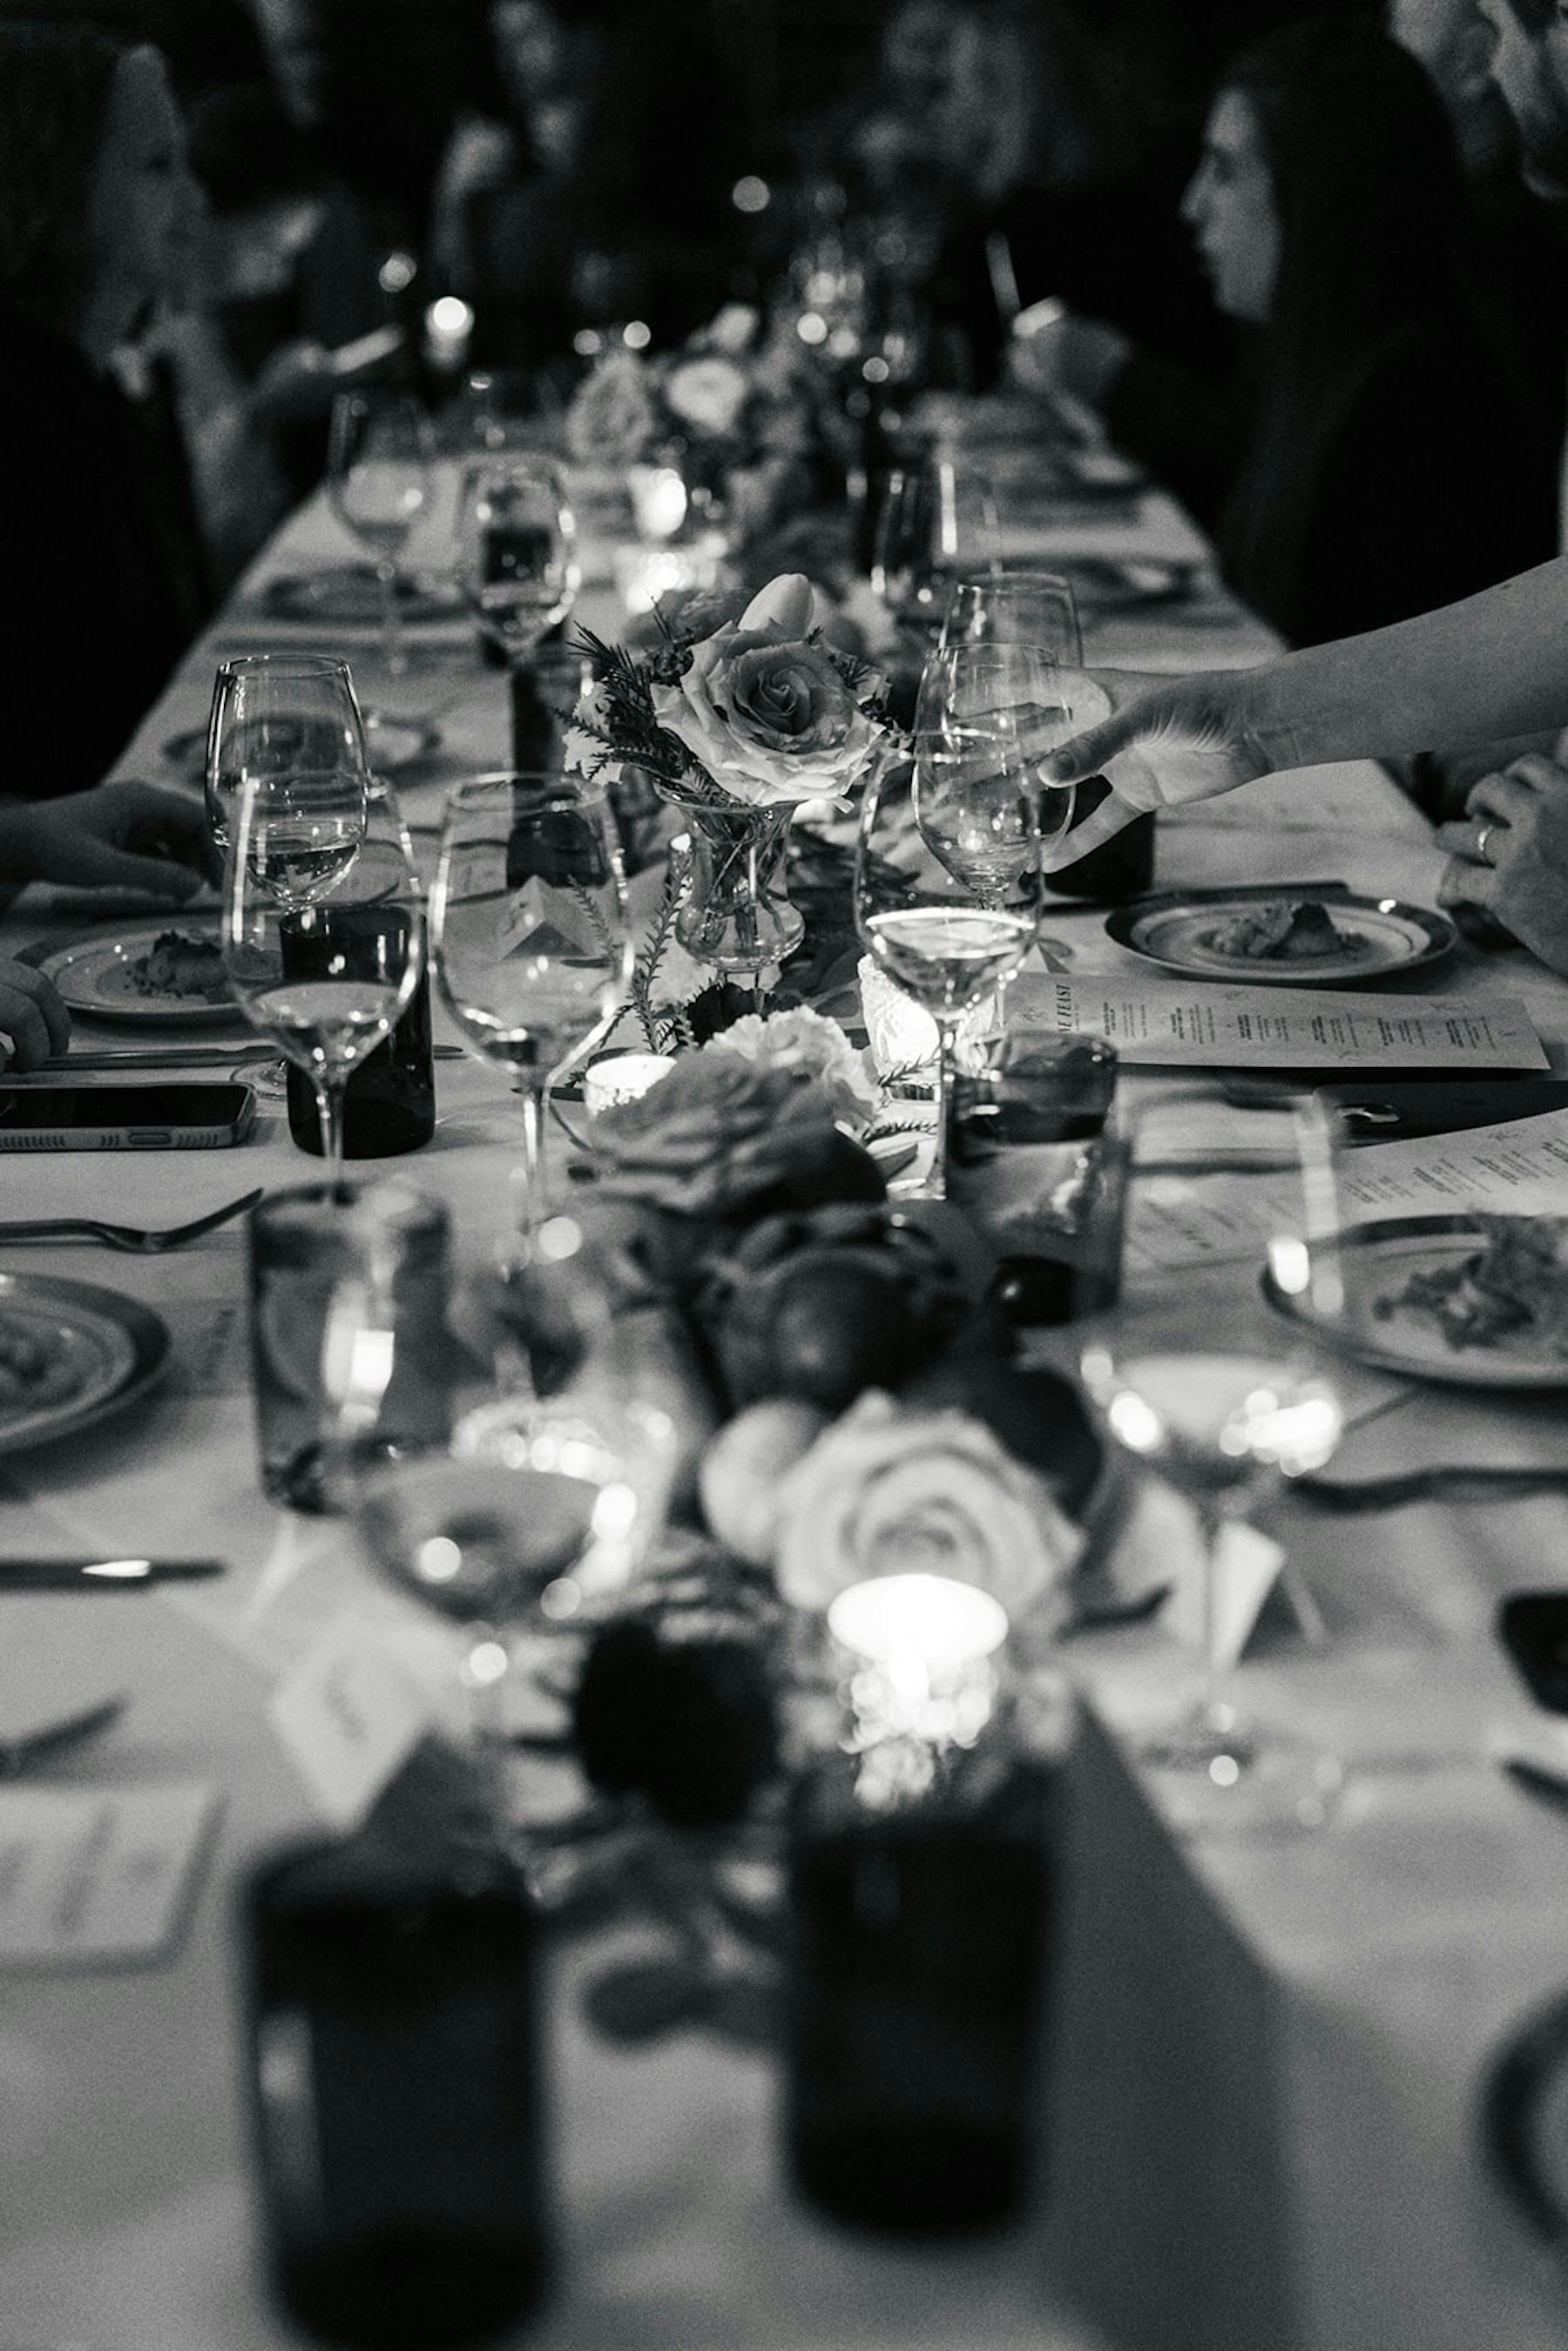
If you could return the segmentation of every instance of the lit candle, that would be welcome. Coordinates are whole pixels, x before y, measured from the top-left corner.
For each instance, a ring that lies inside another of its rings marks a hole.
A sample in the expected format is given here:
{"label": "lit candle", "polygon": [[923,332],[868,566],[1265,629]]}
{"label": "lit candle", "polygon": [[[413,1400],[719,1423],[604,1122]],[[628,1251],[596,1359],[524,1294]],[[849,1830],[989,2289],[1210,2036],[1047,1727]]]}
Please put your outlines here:
{"label": "lit candle", "polygon": [[442,373],[455,373],[465,360],[475,325],[475,312],[468,303],[455,296],[444,295],[429,303],[423,319],[425,353],[432,367]]}
{"label": "lit candle", "polygon": [[628,471],[628,486],[639,536],[646,541],[660,543],[672,539],[680,532],[686,519],[688,502],[686,485],[679,472],[668,465],[633,465]]}
{"label": "lit candle", "polygon": [[586,1108],[591,1117],[612,1106],[637,1101],[669,1074],[674,1064],[670,1056],[628,1051],[607,1054],[591,1063],[584,1073],[583,1096]]}

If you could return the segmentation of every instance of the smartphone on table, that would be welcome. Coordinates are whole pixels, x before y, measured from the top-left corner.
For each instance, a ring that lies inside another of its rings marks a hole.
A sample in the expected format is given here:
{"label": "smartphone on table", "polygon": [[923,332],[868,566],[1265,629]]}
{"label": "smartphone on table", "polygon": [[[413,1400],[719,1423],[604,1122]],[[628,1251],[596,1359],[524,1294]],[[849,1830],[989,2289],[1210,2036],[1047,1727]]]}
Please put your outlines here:
{"label": "smartphone on table", "polygon": [[239,1143],[249,1134],[257,1113],[255,1090],[235,1081],[137,1084],[0,1083],[0,1151],[139,1149],[156,1150],[220,1147]]}

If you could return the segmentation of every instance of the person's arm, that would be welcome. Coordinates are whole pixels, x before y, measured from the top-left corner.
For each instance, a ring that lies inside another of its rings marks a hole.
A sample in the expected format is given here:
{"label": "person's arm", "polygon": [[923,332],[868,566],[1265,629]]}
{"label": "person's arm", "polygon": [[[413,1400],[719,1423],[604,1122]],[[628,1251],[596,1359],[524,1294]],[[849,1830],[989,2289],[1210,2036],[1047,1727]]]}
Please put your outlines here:
{"label": "person's arm", "polygon": [[129,778],[104,783],[89,791],[37,802],[0,800],[0,875],[7,883],[45,880],[61,883],[141,890],[178,904],[193,895],[209,873],[213,855],[210,833],[202,804],[184,796]]}
{"label": "person's arm", "polygon": [[[0,1065],[29,1070],[49,1056],[66,1051],[70,1033],[69,1013],[52,983],[39,970],[8,958],[0,958]],[[7,1040],[13,1050],[5,1051]]]}
{"label": "person's arm", "polygon": [[1346,758],[1394,757],[1427,749],[1463,750],[1568,722],[1568,558],[1560,558],[1452,605],[1367,634],[1295,653],[1259,668],[1163,679],[1108,672],[1091,673],[1111,703],[1111,714],[1062,746],[1045,765],[1056,783],[1103,772],[1114,794],[1047,857],[1057,864],[1084,855],[1143,810],[1216,796],[1266,773]]}

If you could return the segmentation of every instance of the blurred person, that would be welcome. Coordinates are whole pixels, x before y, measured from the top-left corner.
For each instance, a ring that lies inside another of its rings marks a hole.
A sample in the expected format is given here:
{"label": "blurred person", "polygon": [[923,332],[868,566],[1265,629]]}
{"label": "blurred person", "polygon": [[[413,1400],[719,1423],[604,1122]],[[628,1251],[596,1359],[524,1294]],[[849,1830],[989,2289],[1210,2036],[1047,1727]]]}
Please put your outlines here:
{"label": "blurred person", "polygon": [[0,665],[0,732],[9,790],[37,799],[78,790],[107,770],[211,607],[205,558],[188,463],[165,380],[154,370],[144,400],[129,399],[114,374],[113,359],[162,303],[183,296],[199,206],[162,59],[149,47],[128,47],[89,27],[0,23],[0,512],[5,518],[6,560],[25,617],[11,659]]}
{"label": "blurred person", "polygon": [[1234,58],[1208,117],[1203,160],[1182,204],[1220,308],[1236,324],[1239,358],[1232,377],[1187,390],[1170,371],[1134,367],[1132,347],[1103,327],[1040,337],[1035,372],[1101,403],[1113,436],[1187,495],[1201,478],[1211,499],[1229,474],[1213,521],[1223,571],[1239,596],[1294,643],[1310,643],[1399,617],[1522,569],[1554,545],[1555,434],[1480,304],[1469,252],[1465,190],[1452,136],[1428,78],[1381,31],[1354,18],[1324,16],[1289,26]]}
{"label": "blurred person", "polygon": [[1526,181],[1537,193],[1557,204],[1568,199],[1568,17],[1560,0],[1479,0],[1496,40],[1490,71],[1518,131]]}

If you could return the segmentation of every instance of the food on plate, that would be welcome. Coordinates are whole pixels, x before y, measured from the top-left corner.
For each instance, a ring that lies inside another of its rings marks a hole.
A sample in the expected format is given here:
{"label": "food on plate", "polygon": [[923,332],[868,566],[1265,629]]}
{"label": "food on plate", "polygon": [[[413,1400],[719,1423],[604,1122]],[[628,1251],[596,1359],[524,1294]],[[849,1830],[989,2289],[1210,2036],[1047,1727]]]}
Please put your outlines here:
{"label": "food on plate", "polygon": [[159,933],[150,948],[127,962],[127,974],[133,991],[148,998],[171,998],[217,1004],[228,1000],[228,984],[219,947],[213,939],[173,929]]}
{"label": "food on plate", "polygon": [[1476,1215],[1480,1248],[1451,1263],[1413,1273],[1400,1290],[1380,1296],[1373,1308],[1378,1321],[1388,1321],[1402,1309],[1432,1317],[1451,1348],[1520,1348],[1568,1359],[1568,1217]]}
{"label": "food on plate", "polygon": [[11,1417],[65,1401],[83,1385],[83,1366],[63,1334],[40,1331],[29,1322],[0,1309],[0,1414]]}
{"label": "food on plate", "polygon": [[1208,933],[1204,944],[1213,952],[1256,961],[1306,961],[1342,954],[1354,948],[1354,939],[1334,925],[1322,901],[1281,899],[1249,904]]}

